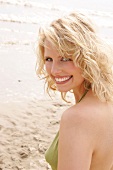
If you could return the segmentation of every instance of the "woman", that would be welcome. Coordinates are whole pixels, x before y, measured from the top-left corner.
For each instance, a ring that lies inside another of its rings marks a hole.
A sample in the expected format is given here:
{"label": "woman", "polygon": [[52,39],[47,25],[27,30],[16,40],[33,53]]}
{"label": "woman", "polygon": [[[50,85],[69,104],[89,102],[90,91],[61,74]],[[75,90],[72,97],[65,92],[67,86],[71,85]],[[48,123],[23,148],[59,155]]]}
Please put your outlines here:
{"label": "woman", "polygon": [[55,139],[46,153],[46,159],[52,167],[52,170],[111,170],[113,165],[113,83],[112,60],[113,54],[107,47],[99,38],[96,33],[93,25],[89,19],[85,15],[78,13],[72,13],[54,21],[46,28],[41,28],[39,31],[37,69],[37,75],[44,75],[46,80],[47,86],[47,91],[52,90],[56,90],[60,91],[63,99],[66,100],[66,92],[72,91],[75,99],[75,104],[68,109],[63,113],[61,118],[59,131],[56,135]]}

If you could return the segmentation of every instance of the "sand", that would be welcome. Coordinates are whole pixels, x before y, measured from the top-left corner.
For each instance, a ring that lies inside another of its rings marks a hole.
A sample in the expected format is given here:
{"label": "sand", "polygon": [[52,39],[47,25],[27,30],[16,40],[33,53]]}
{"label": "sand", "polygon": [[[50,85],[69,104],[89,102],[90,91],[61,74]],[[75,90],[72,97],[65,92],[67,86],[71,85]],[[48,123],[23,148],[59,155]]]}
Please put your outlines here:
{"label": "sand", "polygon": [[51,100],[46,101],[44,100],[37,100],[39,101],[34,100],[27,102],[28,101],[20,102],[0,103],[0,158],[0,170],[41,170],[50,169],[49,165],[46,163],[44,155],[45,152],[55,135],[59,128],[59,124],[62,111],[66,109],[70,105],[63,102],[49,99]]}
{"label": "sand", "polygon": [[[34,24],[33,20],[34,14],[40,18],[35,20],[40,22],[44,17],[45,15],[42,10],[46,11],[40,7],[37,11],[36,7],[37,14],[35,14],[34,8],[25,7],[11,4],[9,2],[7,3],[1,4],[0,9],[0,62],[0,170],[43,170],[50,169],[49,165],[46,163],[44,155],[45,152],[48,147],[53,139],[59,128],[59,124],[61,113],[69,106],[58,98],[53,100],[49,97],[45,97],[43,90],[43,83],[37,78],[35,70],[36,58],[34,48],[37,37],[38,27],[38,23]],[[50,12],[54,12],[47,10],[47,17]],[[24,8],[24,16],[22,12]],[[30,18],[31,13],[32,17]]]}

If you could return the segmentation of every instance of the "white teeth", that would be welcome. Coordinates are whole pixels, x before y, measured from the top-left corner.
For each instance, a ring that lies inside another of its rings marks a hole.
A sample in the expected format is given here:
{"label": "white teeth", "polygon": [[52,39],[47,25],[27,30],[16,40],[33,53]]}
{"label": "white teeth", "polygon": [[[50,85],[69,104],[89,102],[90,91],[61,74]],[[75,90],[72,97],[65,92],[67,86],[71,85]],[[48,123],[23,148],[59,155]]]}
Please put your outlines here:
{"label": "white teeth", "polygon": [[63,78],[56,78],[54,79],[58,82],[62,82],[67,80],[71,77],[65,77]]}

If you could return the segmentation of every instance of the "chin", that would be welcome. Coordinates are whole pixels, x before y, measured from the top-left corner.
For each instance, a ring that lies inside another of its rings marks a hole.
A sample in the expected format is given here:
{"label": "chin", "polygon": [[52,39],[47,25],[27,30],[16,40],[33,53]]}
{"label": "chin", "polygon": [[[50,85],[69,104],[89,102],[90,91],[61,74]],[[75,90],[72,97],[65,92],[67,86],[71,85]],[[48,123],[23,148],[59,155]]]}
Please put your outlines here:
{"label": "chin", "polygon": [[56,89],[60,92],[67,92],[71,90],[72,89]]}

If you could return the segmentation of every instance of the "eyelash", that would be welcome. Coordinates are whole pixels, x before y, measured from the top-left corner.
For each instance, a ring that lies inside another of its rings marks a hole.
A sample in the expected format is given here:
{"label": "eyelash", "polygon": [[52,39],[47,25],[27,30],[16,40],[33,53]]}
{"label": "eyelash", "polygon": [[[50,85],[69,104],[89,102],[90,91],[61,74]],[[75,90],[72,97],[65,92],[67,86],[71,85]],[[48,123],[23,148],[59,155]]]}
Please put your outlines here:
{"label": "eyelash", "polygon": [[45,61],[52,61],[52,58],[48,58],[50,57],[46,58],[45,57]]}
{"label": "eyelash", "polygon": [[61,60],[65,62],[68,61],[72,61],[72,59],[70,58],[62,57],[62,59]]}
{"label": "eyelash", "polygon": [[[67,62],[68,61],[72,61],[72,59],[70,58],[63,57],[62,56],[61,61]],[[52,61],[52,58],[49,58],[49,57],[44,60],[49,62]]]}

